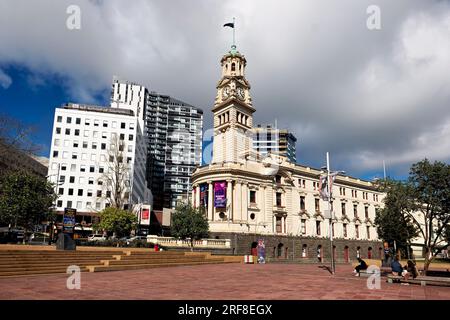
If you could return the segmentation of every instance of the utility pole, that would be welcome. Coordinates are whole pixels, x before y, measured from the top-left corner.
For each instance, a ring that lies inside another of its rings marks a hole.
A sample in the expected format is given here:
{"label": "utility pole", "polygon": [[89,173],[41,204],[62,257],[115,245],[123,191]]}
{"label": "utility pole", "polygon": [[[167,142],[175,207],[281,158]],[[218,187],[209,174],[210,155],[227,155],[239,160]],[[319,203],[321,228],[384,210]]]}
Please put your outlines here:
{"label": "utility pole", "polygon": [[335,267],[333,241],[333,212],[331,202],[332,194],[330,170],[329,152],[326,153],[327,169],[327,182],[328,204],[328,210],[330,215],[329,222],[330,248],[331,246],[331,270],[332,274],[335,274]]}

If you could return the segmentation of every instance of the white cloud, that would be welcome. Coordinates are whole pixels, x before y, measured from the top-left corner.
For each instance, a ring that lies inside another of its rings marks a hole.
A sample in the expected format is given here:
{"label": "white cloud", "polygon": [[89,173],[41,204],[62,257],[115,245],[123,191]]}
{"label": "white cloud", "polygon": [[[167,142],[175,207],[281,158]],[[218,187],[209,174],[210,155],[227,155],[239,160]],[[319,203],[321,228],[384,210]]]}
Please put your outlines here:
{"label": "white cloud", "polygon": [[12,80],[10,76],[8,76],[5,72],[0,69],[0,86],[4,89],[8,89],[11,84],[12,84]]}
{"label": "white cloud", "polygon": [[[0,3],[0,20],[4,26],[0,30],[0,64],[5,65],[12,63],[27,67],[40,77],[57,76],[75,101],[93,102],[99,93],[107,94],[113,74],[145,84],[153,90],[171,95],[205,109],[206,128],[211,125],[210,107],[213,103],[216,83],[220,75],[219,60],[231,43],[231,30],[221,26],[236,16],[236,36],[238,48],[248,59],[247,76],[252,86],[252,95],[256,111],[254,123],[278,121],[278,125],[292,129],[298,137],[298,160],[319,167],[326,151],[330,151],[335,166],[354,174],[377,168],[384,158],[406,168],[423,157],[450,160],[447,131],[436,128],[447,128],[450,117],[450,79],[447,74],[450,63],[450,5],[448,1],[396,0],[377,0],[381,10],[381,30],[371,31],[366,28],[366,7],[374,3],[368,0],[322,1],[221,1],[78,1],[71,0],[31,2],[19,0]],[[81,7],[81,31],[66,29],[66,7],[75,3]]]}

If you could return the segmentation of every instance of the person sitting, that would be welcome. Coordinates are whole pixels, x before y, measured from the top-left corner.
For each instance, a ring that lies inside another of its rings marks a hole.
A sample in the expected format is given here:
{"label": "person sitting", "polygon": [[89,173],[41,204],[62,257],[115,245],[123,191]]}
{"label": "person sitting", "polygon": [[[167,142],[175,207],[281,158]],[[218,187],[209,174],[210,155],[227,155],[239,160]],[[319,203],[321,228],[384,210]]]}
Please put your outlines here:
{"label": "person sitting", "polygon": [[360,276],[360,271],[362,270],[366,270],[368,267],[365,261],[358,257],[357,259],[359,263],[360,264],[356,266],[353,272],[354,274],[355,272],[355,276]]}
{"label": "person sitting", "polygon": [[399,261],[398,256],[396,256],[395,255],[394,260],[391,264],[392,274],[396,276],[402,276],[403,271],[403,267],[401,265]]}
{"label": "person sitting", "polygon": [[412,276],[414,280],[419,274],[417,268],[415,264],[412,260],[408,260],[407,263],[407,264],[404,268],[402,275],[405,279],[406,280],[408,280],[410,276]]}

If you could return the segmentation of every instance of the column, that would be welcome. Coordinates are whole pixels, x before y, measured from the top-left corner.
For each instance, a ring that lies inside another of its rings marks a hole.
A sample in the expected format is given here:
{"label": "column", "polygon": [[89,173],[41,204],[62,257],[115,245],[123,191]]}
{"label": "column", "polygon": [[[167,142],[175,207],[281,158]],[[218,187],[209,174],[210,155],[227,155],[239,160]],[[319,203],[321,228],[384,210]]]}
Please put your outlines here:
{"label": "column", "polygon": [[191,195],[192,193],[191,197],[191,201],[193,208],[196,208],[197,207],[196,202],[196,198],[195,194],[196,196],[195,190],[196,192],[196,188],[193,184],[192,186],[192,190]]}
{"label": "column", "polygon": [[213,196],[213,186],[212,181],[208,181],[208,220],[211,221],[213,220],[213,203],[214,205]]}
{"label": "column", "polygon": [[286,233],[285,227],[286,217],[284,216],[282,216],[281,221],[282,228],[282,232],[283,234]]}
{"label": "column", "polygon": [[195,194],[196,200],[195,199],[196,207],[200,208],[200,185],[197,185],[195,190],[196,190]]}
{"label": "column", "polygon": [[276,217],[277,216],[273,215],[272,220],[272,231],[275,235],[276,233]]}
{"label": "column", "polygon": [[265,224],[266,222],[266,187],[267,186],[263,185],[262,186],[260,189],[260,201],[261,205],[262,223]]}
{"label": "column", "polygon": [[243,182],[242,185],[242,195],[241,193],[242,200],[241,198],[242,206],[242,210],[241,214],[242,216],[241,220],[249,221],[248,220],[248,184],[247,182]]}
{"label": "column", "polygon": [[236,183],[235,193],[235,197],[233,200],[234,207],[233,214],[233,218],[239,221],[240,220],[242,220],[242,210],[241,206],[242,200],[242,182],[241,180],[237,180]]}
{"label": "column", "polygon": [[227,180],[227,205],[228,219],[231,220],[233,219],[233,203],[232,199],[233,195],[232,182],[232,180]]}

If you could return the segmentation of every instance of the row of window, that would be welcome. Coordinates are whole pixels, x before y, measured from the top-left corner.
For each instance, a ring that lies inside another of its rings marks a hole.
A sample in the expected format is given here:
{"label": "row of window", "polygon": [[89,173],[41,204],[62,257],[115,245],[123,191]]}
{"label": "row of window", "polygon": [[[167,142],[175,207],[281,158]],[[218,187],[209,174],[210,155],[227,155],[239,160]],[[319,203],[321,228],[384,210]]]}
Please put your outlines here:
{"label": "row of window", "polygon": [[[96,139],[100,137],[99,135],[100,133],[99,131],[92,131],[92,137]],[[83,136],[86,137],[90,137],[90,130],[83,130]],[[109,137],[107,132],[101,132],[101,136],[101,138],[105,139]],[[73,134],[74,132],[74,136],[80,136],[80,129],[74,129]],[[71,130],[70,128],[66,128],[64,132],[65,135],[70,135],[72,131]],[[60,127],[56,127],[55,129],[55,133],[60,135],[62,131]],[[129,133],[128,137],[128,141],[133,141],[134,137],[134,135]],[[117,135],[117,133],[113,132],[111,134],[111,139],[116,139]],[[125,134],[121,132],[120,136],[120,140],[125,140]]]}
{"label": "row of window", "polygon": [[[305,189],[306,187],[306,179],[298,179],[298,187]],[[339,192],[340,196],[345,196],[346,194],[346,188],[344,187],[339,187]],[[319,189],[319,183],[314,181],[313,182],[313,190],[318,191]],[[358,194],[357,190],[351,190],[351,193],[353,198],[357,198]],[[368,200],[369,198],[369,193],[367,192],[362,192],[363,196],[363,199]],[[373,201],[379,202],[378,201],[378,196],[377,194],[373,194]],[[276,176],[276,183],[281,183],[281,176]]]}
{"label": "row of window", "polygon": [[[301,219],[301,233],[306,236],[307,230],[306,228],[307,224],[307,220],[305,219]],[[316,221],[316,235],[320,236],[321,234],[321,221]],[[343,223],[345,224],[341,225],[343,226],[343,237],[346,238],[348,237],[348,224]],[[355,236],[356,238],[360,238],[360,226],[358,225],[354,225],[355,231]],[[370,232],[370,226],[366,226],[366,229],[367,239],[371,239]],[[333,223],[332,232],[333,236],[335,236],[335,226]],[[278,233],[278,228],[277,231]],[[281,232],[280,230],[279,233]]]}
{"label": "row of window", "polygon": [[[300,196],[300,210],[306,210],[305,196]],[[346,216],[346,203],[341,203],[341,212],[342,216]],[[355,218],[359,217],[358,216],[358,205],[354,203],[353,208],[353,213]],[[320,199],[316,198],[315,199],[315,210],[319,212],[320,210]],[[281,193],[277,193],[277,206],[281,206]],[[364,207],[365,214],[365,218],[369,218],[369,210],[368,205]],[[331,202],[331,207],[333,204],[333,202]]]}
{"label": "row of window", "polygon": [[[66,202],[66,206],[64,208],[74,208],[73,205],[75,205],[75,208],[78,209],[82,209],[83,202],[82,201],[78,201],[74,202],[74,201],[69,200]],[[89,210],[93,208],[92,203],[92,202],[87,201],[89,202],[86,202],[85,208]],[[101,202],[96,202],[95,205],[95,209],[97,210],[101,210]],[[63,201],[62,200],[58,200],[57,203],[57,207],[59,208],[63,208]],[[109,203],[105,203],[105,207],[109,207]]]}
{"label": "row of window", "polygon": [[[88,160],[87,154],[86,153],[82,153],[80,157],[79,156],[77,152],[72,152],[71,159],[75,160],[79,159],[84,160]],[[62,159],[68,159],[69,157],[69,152],[67,151],[63,151],[62,154]],[[52,153],[53,158],[58,158],[59,156],[59,151],[54,149],[53,154]],[[122,156],[117,156],[117,162],[122,163],[125,161],[125,158]],[[100,154],[100,161],[102,162],[106,162],[106,156],[102,154],[101,156]],[[109,155],[109,162],[114,162],[115,160],[115,156],[113,155]],[[97,160],[96,159],[96,155],[95,154],[91,154],[90,160],[93,161]],[[126,161],[128,163],[132,162],[132,157],[126,157]]]}
{"label": "row of window", "polygon": [[[76,189],[71,188],[68,188],[67,191],[67,195],[70,196],[76,195],[74,193],[74,191]],[[83,196],[84,194],[84,189],[77,189],[77,196]],[[93,195],[93,190],[89,189],[88,189],[86,193],[87,198],[88,197],[92,197]],[[65,188],[59,188],[58,191],[58,195],[64,195]],[[103,194],[102,190],[97,190],[96,195],[96,197],[101,197],[104,195]],[[111,191],[107,190],[104,194],[107,198],[111,197]]]}
{"label": "row of window", "polygon": [[[71,124],[73,119],[74,119],[75,124],[80,125],[81,123],[81,118],[78,117],[74,118],[70,116],[67,116],[65,120],[66,120],[65,123],[70,124]],[[93,123],[93,127],[94,126],[100,127],[100,120],[98,119],[94,119],[92,123]],[[91,123],[91,119],[85,117],[84,121],[84,125],[85,125],[89,126]],[[117,128],[119,122],[115,121],[111,121],[111,127],[113,128]],[[109,124],[108,120],[103,120],[102,122],[102,126],[106,128],[107,126],[108,128]],[[57,121],[58,123],[62,123],[64,119],[63,118],[65,117],[61,116],[57,116]],[[122,129],[126,129],[126,123],[124,122],[120,122],[120,128]],[[130,124],[128,126],[130,130],[134,130],[134,123],[128,123]]]}
{"label": "row of window", "polygon": [[[63,141],[63,145],[61,145],[61,140],[59,139],[55,139],[54,142],[54,146],[57,147],[61,146],[66,147],[70,147],[71,145],[71,140],[65,140]],[[106,150],[107,145],[106,143],[102,143],[92,142],[91,145],[91,149],[97,150],[100,145],[100,150]],[[74,140],[73,142],[72,140],[72,148],[76,148],[80,147],[80,143],[78,140]],[[81,146],[84,150],[85,149],[89,148],[89,143],[86,141],[82,141]],[[129,144],[131,145],[127,145],[127,151],[132,153],[133,149],[133,145]],[[120,144],[119,145],[119,151],[124,151],[124,144],[122,143]],[[109,149],[110,150],[114,150],[115,148],[115,144],[110,144]]]}

